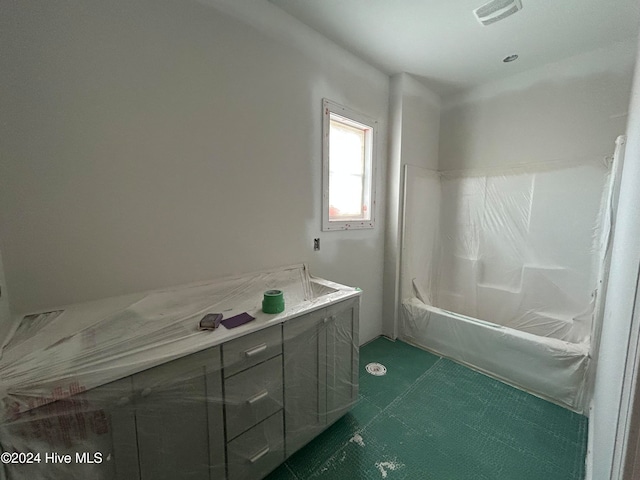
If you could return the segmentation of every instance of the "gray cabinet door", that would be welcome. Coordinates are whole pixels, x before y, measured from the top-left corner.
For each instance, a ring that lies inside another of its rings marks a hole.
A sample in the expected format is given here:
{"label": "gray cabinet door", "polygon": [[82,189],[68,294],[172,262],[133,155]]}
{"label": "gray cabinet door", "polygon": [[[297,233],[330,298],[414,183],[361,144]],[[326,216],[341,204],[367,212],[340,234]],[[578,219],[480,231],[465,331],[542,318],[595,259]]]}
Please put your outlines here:
{"label": "gray cabinet door", "polygon": [[89,391],[84,394],[90,404],[104,405],[111,431],[111,450],[103,453],[103,462],[111,456],[115,469],[115,479],[139,479],[139,472],[137,442],[135,427],[135,416],[132,395],[132,377],[127,377],[120,380],[110,383]]}
{"label": "gray cabinet door", "polygon": [[[9,421],[1,426],[3,447],[10,451],[40,453],[40,463],[0,465],[0,478],[4,478],[3,471],[12,479],[61,478],[83,478],[101,480],[138,479],[138,463],[134,413],[131,405],[132,379],[128,377],[31,410],[16,421]],[[45,456],[54,452],[59,455],[71,455],[72,464],[47,462]]]}
{"label": "gray cabinet door", "polygon": [[156,367],[133,376],[137,438],[141,480],[173,480],[177,479],[206,480],[224,478],[224,432],[222,415],[221,366],[219,346]]}
{"label": "gray cabinet door", "polygon": [[325,308],[291,320],[284,324],[284,373],[285,395],[286,455],[290,455],[307,443],[323,430],[326,424],[326,357],[326,341]]}
{"label": "gray cabinet door", "polygon": [[[204,367],[206,394],[207,424],[208,431],[209,475],[209,480],[225,480],[226,476],[225,460],[225,441],[223,407],[224,400],[222,386],[222,364],[220,359],[221,355],[220,347],[215,347],[195,355],[201,355],[205,358]],[[210,361],[210,355],[215,356],[215,362]]]}
{"label": "gray cabinet door", "polygon": [[328,321],[326,331],[326,373],[327,423],[331,424],[347,412],[357,400],[358,390],[358,370],[359,348],[358,337],[359,299],[353,299],[328,307],[326,313]]}

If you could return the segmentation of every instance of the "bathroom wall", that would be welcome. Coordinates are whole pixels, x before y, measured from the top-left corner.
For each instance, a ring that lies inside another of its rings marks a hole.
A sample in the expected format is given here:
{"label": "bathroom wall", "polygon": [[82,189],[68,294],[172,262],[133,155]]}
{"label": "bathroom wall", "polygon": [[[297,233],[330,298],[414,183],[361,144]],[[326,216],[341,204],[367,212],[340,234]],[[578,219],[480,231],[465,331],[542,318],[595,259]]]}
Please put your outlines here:
{"label": "bathroom wall", "polygon": [[[77,0],[14,0],[4,3],[0,26],[0,70],[5,86],[0,101],[0,241],[12,307],[15,313],[305,261],[316,275],[363,288],[360,341],[370,340],[381,333],[384,231],[387,117],[389,78],[264,1],[243,12],[221,11],[217,1],[173,0]],[[373,230],[321,233],[321,103],[323,96],[378,119],[377,224]],[[313,252],[313,238],[321,238],[321,251]]]}
{"label": "bathroom wall", "polygon": [[[593,480],[622,478],[620,466],[624,460],[623,441],[630,421],[634,375],[638,375],[638,358],[640,318],[637,301],[640,296],[640,242],[640,214],[638,208],[640,201],[640,55],[635,74],[630,110],[624,166],[622,173],[610,271],[601,340],[589,435],[592,449],[589,462],[587,479]],[[635,411],[635,419],[639,412]]]}
{"label": "bathroom wall", "polygon": [[384,267],[384,304],[382,333],[396,339],[398,307],[401,295],[400,269],[402,252],[401,235],[403,212],[403,181],[405,164],[433,170],[437,169],[440,128],[441,99],[411,75],[403,73],[392,76],[390,87],[390,142],[387,191],[387,224]]}
{"label": "bathroom wall", "polygon": [[636,45],[631,41],[583,54],[492,83],[445,100],[441,122],[439,169],[444,171],[493,167],[507,167],[521,164],[558,161],[579,161],[601,158],[612,153],[616,137],[625,131]]}
{"label": "bathroom wall", "polygon": [[441,101],[439,96],[431,91],[414,77],[408,74],[402,74],[402,148],[401,152],[403,165],[411,165],[433,170],[437,170],[438,166],[439,150]]}

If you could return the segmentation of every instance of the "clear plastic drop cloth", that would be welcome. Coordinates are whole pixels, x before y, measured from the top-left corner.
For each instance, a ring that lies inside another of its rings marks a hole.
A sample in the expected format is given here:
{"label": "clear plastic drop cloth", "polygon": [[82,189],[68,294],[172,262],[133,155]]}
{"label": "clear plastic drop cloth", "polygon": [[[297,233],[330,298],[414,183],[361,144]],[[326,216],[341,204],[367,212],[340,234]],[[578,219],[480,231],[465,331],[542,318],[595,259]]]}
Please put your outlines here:
{"label": "clear plastic drop cloth", "polygon": [[[348,410],[357,400],[359,290],[310,276],[304,264],[229,278],[56,308],[24,316],[4,346],[0,360],[0,479],[239,479],[262,478]],[[255,319],[231,329],[220,324],[215,330],[199,330],[199,320],[208,313],[221,313],[224,320],[246,312]],[[278,314],[265,314],[260,310],[265,290],[283,290],[286,310]]]}
{"label": "clear plastic drop cloth", "polygon": [[[478,326],[492,324],[525,333],[527,341],[541,341],[551,356],[559,357],[562,349],[582,356],[559,382],[570,381],[574,395],[559,394],[565,386],[547,389],[541,395],[582,411],[585,371],[587,367],[592,332],[596,331],[599,296],[607,263],[606,255],[610,231],[612,192],[624,139],[620,137],[615,157],[579,163],[562,162],[523,166],[511,169],[440,173],[409,167],[406,172],[401,287],[404,303],[401,335],[417,344],[433,348],[434,334],[426,324],[433,311],[430,307],[450,313],[450,323],[460,317],[479,320]],[[473,347],[465,341],[450,342],[441,353],[482,369],[507,380],[510,375],[500,373],[507,365],[488,368],[480,365],[481,361],[457,350]],[[495,356],[495,346],[480,343],[477,358]],[[518,364],[518,348],[513,347],[512,356],[501,356],[501,362]],[[520,378],[512,383],[540,394],[540,385],[530,387]],[[546,370],[539,375],[553,379],[557,372]],[[534,362],[520,365],[523,369],[540,367]],[[415,308],[420,303],[427,307],[419,316]],[[422,324],[409,317],[414,314],[424,319]],[[462,330],[470,335],[478,335],[466,327]],[[564,368],[565,362],[558,362],[558,368]]]}
{"label": "clear plastic drop cloth", "polygon": [[402,305],[402,336],[405,341],[422,346],[432,351],[455,360],[519,388],[579,412],[584,412],[586,387],[585,383],[589,361],[589,344],[571,343],[552,337],[542,337],[526,332],[472,318],[425,304],[415,297],[404,301]]}

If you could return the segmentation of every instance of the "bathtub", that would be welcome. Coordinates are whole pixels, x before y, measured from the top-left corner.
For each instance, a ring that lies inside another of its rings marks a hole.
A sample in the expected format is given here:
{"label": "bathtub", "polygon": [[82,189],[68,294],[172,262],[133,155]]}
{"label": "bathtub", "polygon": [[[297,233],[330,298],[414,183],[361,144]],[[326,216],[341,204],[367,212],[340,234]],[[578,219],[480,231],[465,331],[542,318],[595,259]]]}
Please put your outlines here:
{"label": "bathtub", "polygon": [[555,338],[540,336],[451,312],[426,304],[417,298],[403,300],[401,320],[403,324],[401,330],[401,339],[439,355],[449,358],[511,385],[580,413],[585,413],[587,371],[589,363],[589,343],[573,343]]}

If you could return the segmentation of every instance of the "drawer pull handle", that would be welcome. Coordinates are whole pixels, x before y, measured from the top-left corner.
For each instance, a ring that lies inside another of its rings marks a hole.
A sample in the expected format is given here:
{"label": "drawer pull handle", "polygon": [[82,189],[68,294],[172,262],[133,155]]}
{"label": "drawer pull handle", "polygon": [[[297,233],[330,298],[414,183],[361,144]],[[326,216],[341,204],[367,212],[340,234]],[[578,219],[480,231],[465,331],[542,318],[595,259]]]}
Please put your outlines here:
{"label": "drawer pull handle", "polygon": [[150,395],[152,391],[152,389],[147,387],[148,388],[143,389],[141,393],[142,398],[143,397],[146,397]]}
{"label": "drawer pull handle", "polygon": [[128,397],[122,397],[118,400],[117,405],[120,406],[124,406],[128,404],[130,400]]}
{"label": "drawer pull handle", "polygon": [[268,397],[268,392],[267,390],[263,390],[257,394],[247,400],[248,405],[252,405],[257,402],[264,399],[264,398]]}
{"label": "drawer pull handle", "polygon": [[263,352],[267,349],[267,345],[268,344],[264,343],[262,344],[254,347],[245,351],[244,353],[246,357],[250,357],[254,356]]}
{"label": "drawer pull handle", "polygon": [[253,464],[254,463],[255,463],[269,453],[270,449],[268,445],[267,446],[250,458],[249,457],[249,462]]}

